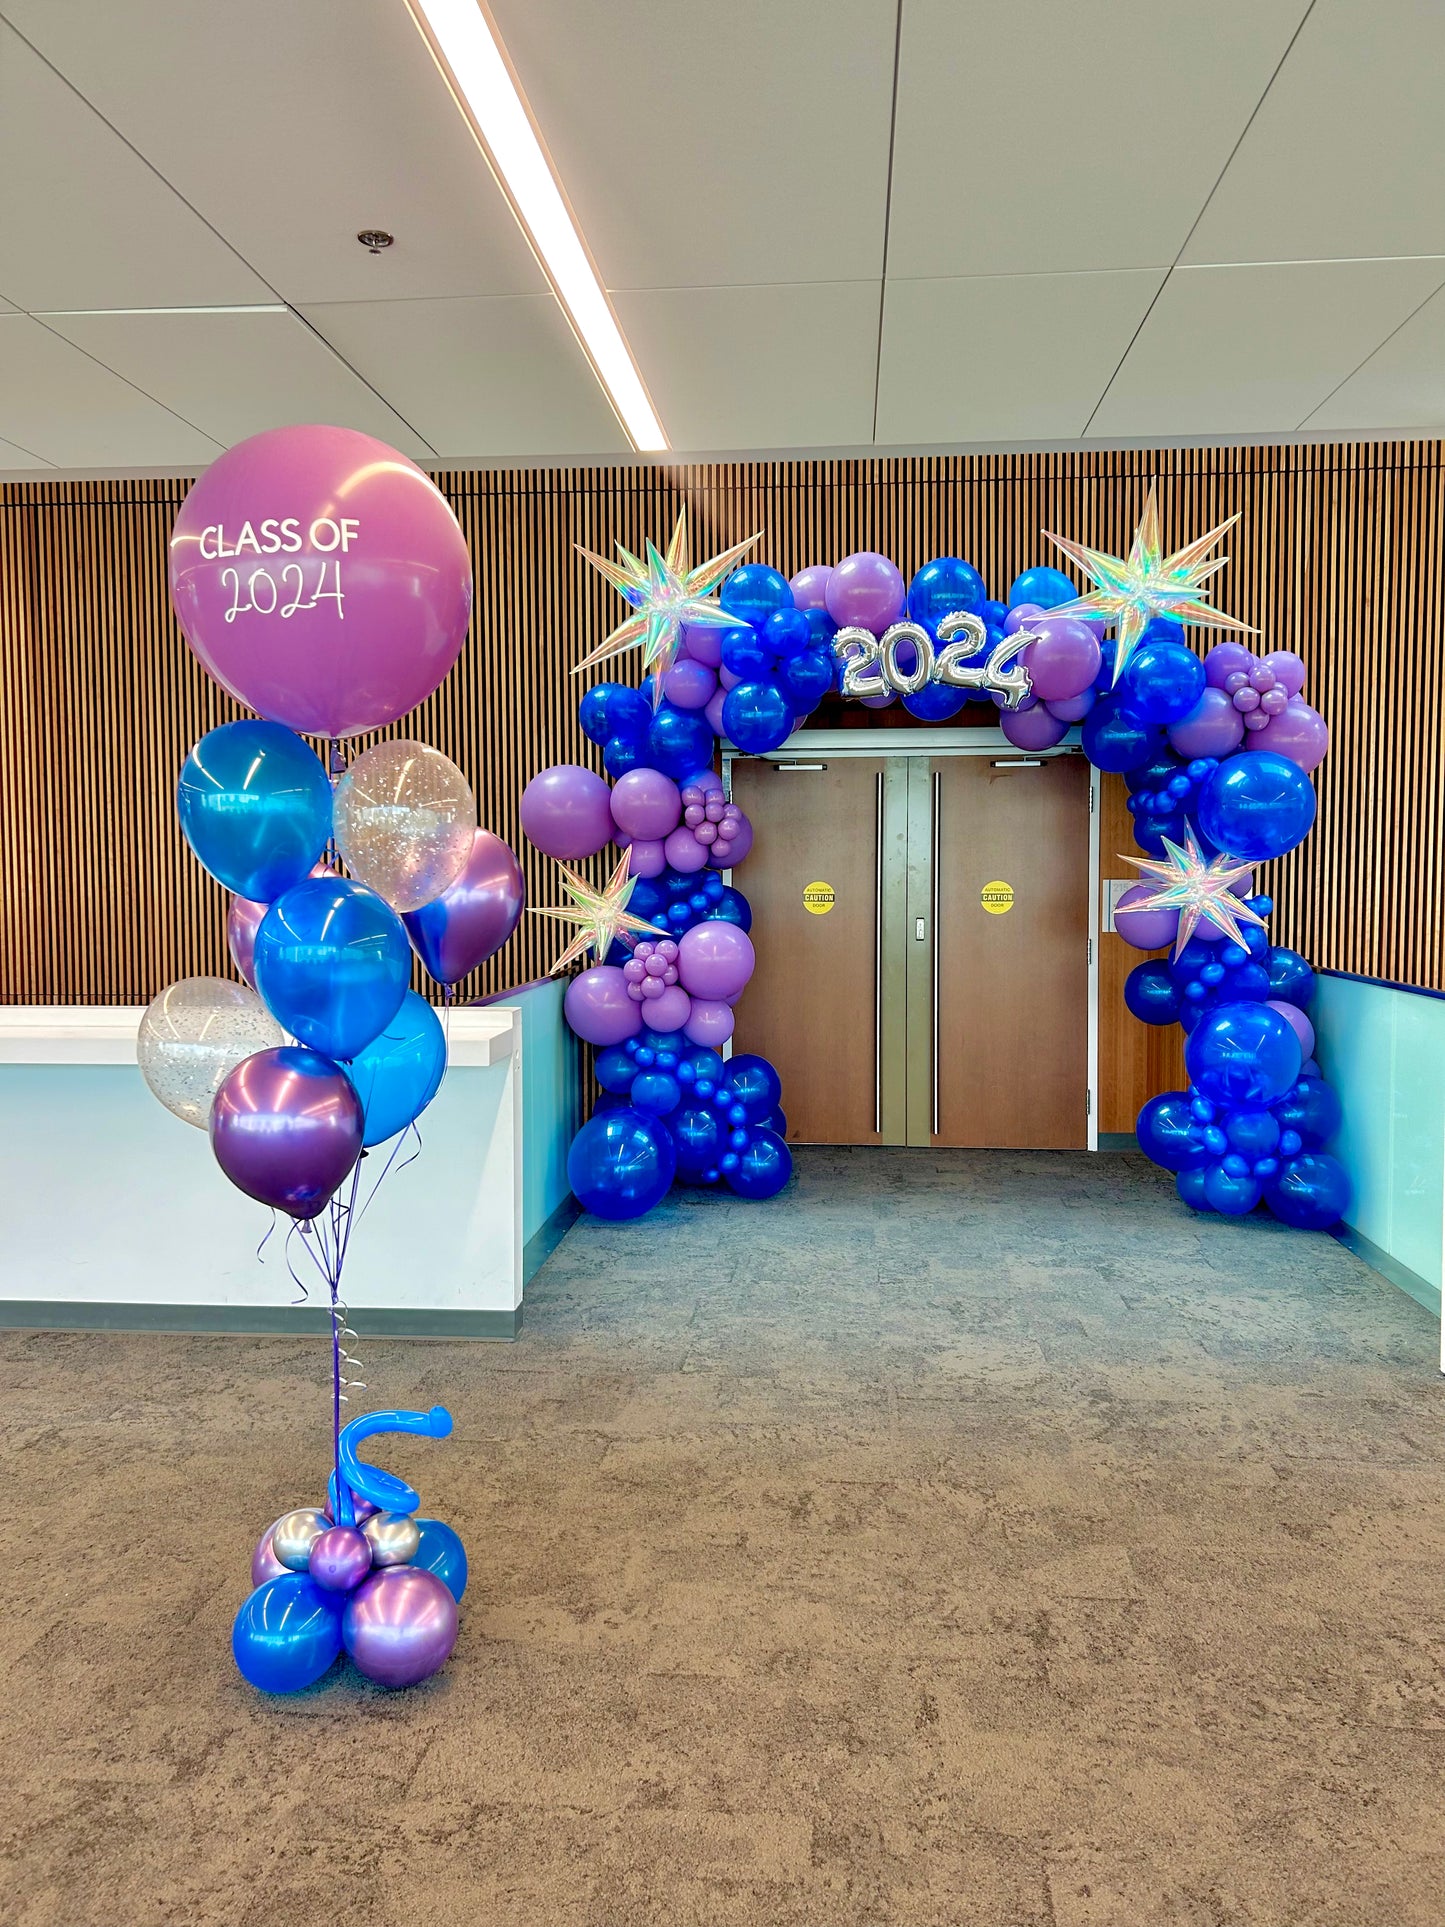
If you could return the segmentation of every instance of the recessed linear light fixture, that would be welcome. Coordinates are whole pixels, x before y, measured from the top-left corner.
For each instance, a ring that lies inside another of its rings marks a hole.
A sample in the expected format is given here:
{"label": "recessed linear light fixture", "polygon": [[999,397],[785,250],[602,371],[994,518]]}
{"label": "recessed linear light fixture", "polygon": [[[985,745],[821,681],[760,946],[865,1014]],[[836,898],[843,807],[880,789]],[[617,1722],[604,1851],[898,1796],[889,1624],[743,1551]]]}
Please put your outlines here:
{"label": "recessed linear light fixture", "polygon": [[577,223],[566,200],[497,31],[480,0],[406,0],[410,10],[490,166],[629,439],[640,452],[664,451],[669,445]]}

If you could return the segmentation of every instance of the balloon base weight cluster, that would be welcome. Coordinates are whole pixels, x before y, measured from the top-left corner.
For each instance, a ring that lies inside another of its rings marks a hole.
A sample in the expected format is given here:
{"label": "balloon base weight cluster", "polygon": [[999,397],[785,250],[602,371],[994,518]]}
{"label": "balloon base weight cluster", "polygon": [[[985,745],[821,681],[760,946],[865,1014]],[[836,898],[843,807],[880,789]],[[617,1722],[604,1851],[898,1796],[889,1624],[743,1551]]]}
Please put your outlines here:
{"label": "balloon base weight cluster", "polygon": [[467,1558],[459,1536],[441,1520],[417,1516],[418,1494],[392,1475],[355,1459],[355,1446],[371,1433],[397,1431],[441,1438],[451,1432],[451,1416],[439,1406],[429,1412],[375,1412],[352,1422],[340,1434],[343,1483],[333,1473],[327,1505],[290,1510],[266,1529],[255,1547],[250,1571],[255,1588],[237,1613],[232,1636],[233,1657],[245,1680],[274,1695],[298,1692],[318,1683],[344,1652],[363,1677],[394,1690],[419,1684],[442,1668],[457,1641],[459,1604],[467,1583]]}

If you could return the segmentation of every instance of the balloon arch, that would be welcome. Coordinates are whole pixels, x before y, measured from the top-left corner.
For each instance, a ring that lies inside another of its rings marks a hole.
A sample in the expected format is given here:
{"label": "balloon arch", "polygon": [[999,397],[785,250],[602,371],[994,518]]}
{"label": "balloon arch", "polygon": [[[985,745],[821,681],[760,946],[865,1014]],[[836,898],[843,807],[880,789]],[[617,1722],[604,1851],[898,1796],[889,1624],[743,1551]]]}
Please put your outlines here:
{"label": "balloon arch", "polygon": [[581,551],[623,596],[630,612],[579,669],[643,648],[642,688],[602,681],[583,695],[579,718],[612,783],[575,764],[542,771],[522,796],[522,828],[541,850],[570,864],[615,844],[621,852],[606,887],[594,889],[563,864],[569,906],[541,911],[578,928],[558,967],[592,951],[593,963],[567,985],[566,1017],[594,1047],[601,1098],[573,1144],[568,1171],[580,1202],[603,1217],[631,1218],[651,1209],[677,1178],[766,1198],[782,1188],[791,1169],[778,1076],[761,1057],[719,1055],[753,966],[750,906],[723,876],[747,857],[753,830],[712,771],[719,737],[752,755],[778,749],[828,692],[941,723],[972,702],[995,705],[1005,738],[1025,751],[1055,747],[1074,726],[1093,766],[1125,776],[1141,880],[1116,905],[1116,931],[1135,947],[1172,953],[1137,965],[1124,986],[1127,1008],[1144,1023],[1183,1026],[1190,1088],[1150,1098],[1136,1122],[1140,1149],[1175,1175],[1180,1196],[1192,1209],[1241,1216],[1263,1203],[1289,1225],[1325,1228],[1349,1208],[1349,1177],[1325,1147],[1341,1123],[1340,1103],[1313,1059],[1311,966],[1266,935],[1272,900],[1252,889],[1253,868],[1298,846],[1315,820],[1312,772],[1329,747],[1326,723],[1304,699],[1305,663],[1291,650],[1255,654],[1232,639],[1201,655],[1186,646],[1185,627],[1247,628],[1206,600],[1226,524],[1165,555],[1153,490],[1126,558],[1051,536],[1091,584],[1085,592],[1051,565],[1025,569],[1000,603],[966,560],[931,559],[907,582],[888,558],[868,551],[793,576],[741,559],[753,541],[690,568],[683,516],[666,551],[612,561]]}

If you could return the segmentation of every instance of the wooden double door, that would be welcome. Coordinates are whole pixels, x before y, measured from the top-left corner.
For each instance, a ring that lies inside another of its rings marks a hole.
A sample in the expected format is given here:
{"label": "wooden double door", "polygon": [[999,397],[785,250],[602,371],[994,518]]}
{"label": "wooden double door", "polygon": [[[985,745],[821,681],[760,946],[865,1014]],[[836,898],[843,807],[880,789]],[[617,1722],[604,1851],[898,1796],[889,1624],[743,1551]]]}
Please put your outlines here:
{"label": "wooden double door", "polygon": [[790,1141],[809,1143],[1075,1148],[1088,1142],[1089,768],[1080,754],[1036,758],[1002,751],[978,754],[735,760],[732,793],[754,822],[755,846],[736,881],[752,903],[758,966],[738,1009],[734,1048],[766,1055],[780,1071]]}

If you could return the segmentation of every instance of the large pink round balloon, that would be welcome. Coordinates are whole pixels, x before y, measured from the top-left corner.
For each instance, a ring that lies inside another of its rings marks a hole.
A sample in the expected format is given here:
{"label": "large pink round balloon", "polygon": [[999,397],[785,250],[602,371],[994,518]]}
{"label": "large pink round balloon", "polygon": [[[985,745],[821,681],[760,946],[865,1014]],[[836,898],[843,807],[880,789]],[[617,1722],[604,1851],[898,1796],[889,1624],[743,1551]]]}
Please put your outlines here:
{"label": "large pink round balloon", "polygon": [[471,617],[472,577],[468,551],[456,518],[430,479],[403,455],[364,433],[328,425],[272,429],[241,442],[217,459],[193,486],[179,513],[170,545],[171,597],[192,650],[221,685],[264,717],[316,736],[345,737],[395,721],[432,694],[456,661]]}

